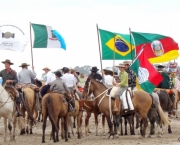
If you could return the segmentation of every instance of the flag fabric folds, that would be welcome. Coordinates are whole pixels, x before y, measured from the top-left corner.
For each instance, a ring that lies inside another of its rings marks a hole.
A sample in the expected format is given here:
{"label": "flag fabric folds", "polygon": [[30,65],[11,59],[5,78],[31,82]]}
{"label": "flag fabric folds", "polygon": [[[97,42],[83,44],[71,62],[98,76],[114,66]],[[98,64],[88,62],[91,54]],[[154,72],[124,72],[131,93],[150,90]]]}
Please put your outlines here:
{"label": "flag fabric folds", "polygon": [[[101,38],[102,54],[102,60],[113,60],[114,58],[114,50],[115,52],[115,59],[118,60],[132,60],[135,56],[135,48],[132,44],[131,46],[130,39],[130,35],[124,34],[115,33],[100,29],[99,28],[100,40]],[[131,50],[132,48],[132,52]]]}
{"label": "flag fabric folds", "polygon": [[170,37],[165,36],[158,34],[144,33],[136,32],[132,32],[133,37],[135,42],[136,48],[136,54],[138,54],[141,48],[144,44],[146,44],[145,49],[145,53],[147,57],[151,63],[158,63],[165,62],[176,59],[179,55],[178,51],[179,49],[178,44]]}
{"label": "flag fabric folds", "polygon": [[31,24],[34,31],[34,43],[33,48],[61,48],[65,50],[66,50],[66,46],[65,42],[63,38],[56,30],[52,30],[52,28],[53,27],[39,24],[32,24],[34,23]]}
{"label": "flag fabric folds", "polygon": [[131,68],[136,74],[137,75],[139,84],[141,88],[142,89],[148,93],[150,93],[151,94],[156,86],[160,85],[159,84],[163,79],[162,77],[155,69],[150,63],[145,53],[146,50],[145,50],[141,52],[140,53],[135,60],[131,66],[130,66]]}

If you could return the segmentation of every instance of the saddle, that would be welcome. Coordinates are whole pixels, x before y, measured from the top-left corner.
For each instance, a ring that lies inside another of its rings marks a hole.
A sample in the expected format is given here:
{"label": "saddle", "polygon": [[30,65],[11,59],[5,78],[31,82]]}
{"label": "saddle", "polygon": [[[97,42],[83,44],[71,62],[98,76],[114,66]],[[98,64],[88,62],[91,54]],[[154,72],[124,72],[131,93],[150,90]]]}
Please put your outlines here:
{"label": "saddle", "polygon": [[19,94],[15,87],[11,85],[5,85],[4,87],[7,92],[13,101],[16,101],[16,98],[19,97]]}
{"label": "saddle", "polygon": [[39,87],[35,86],[37,85],[31,84],[17,84],[16,87],[17,90],[21,92],[22,92],[23,87],[24,88],[27,88],[28,87],[37,92],[39,92]]}

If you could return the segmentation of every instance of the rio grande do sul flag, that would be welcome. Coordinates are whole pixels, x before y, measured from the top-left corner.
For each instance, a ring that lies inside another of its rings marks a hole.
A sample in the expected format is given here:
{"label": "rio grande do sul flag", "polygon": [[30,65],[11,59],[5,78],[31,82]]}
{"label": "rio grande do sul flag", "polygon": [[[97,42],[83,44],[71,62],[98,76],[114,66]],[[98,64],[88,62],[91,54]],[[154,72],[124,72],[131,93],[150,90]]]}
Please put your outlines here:
{"label": "rio grande do sul flag", "polygon": [[39,24],[35,24],[31,23],[31,25],[34,31],[34,44],[33,48],[61,48],[65,50],[66,50],[66,45],[63,38],[56,30],[52,30],[52,27],[50,26],[43,25]]}
{"label": "rio grande do sul flag", "polygon": [[171,37],[165,36],[158,34],[145,33],[137,32],[132,32],[133,37],[135,42],[136,48],[136,54],[138,54],[140,52],[141,48],[144,44],[146,44],[145,53],[147,57],[151,63],[158,63],[165,62],[176,59],[179,55],[178,51],[179,49],[178,45]]}
{"label": "rio grande do sul flag", "polygon": [[150,93],[151,94],[156,86],[158,86],[158,85],[163,79],[162,77],[155,69],[150,63],[145,53],[145,49],[144,51],[140,50],[143,51],[139,53],[139,57],[138,55],[137,57],[131,66],[130,66],[133,71],[135,72],[138,77],[138,81],[141,88],[142,89],[148,93]]}
{"label": "rio grande do sul flag", "polygon": [[[124,34],[115,33],[108,31],[100,29],[99,28],[100,40],[101,38],[102,54],[102,59],[105,60],[113,60],[114,58],[114,50],[115,52],[115,59],[118,60],[132,60],[135,56],[135,48],[132,44],[131,46],[130,39],[130,35]],[[131,49],[132,47],[132,51],[131,53]]]}

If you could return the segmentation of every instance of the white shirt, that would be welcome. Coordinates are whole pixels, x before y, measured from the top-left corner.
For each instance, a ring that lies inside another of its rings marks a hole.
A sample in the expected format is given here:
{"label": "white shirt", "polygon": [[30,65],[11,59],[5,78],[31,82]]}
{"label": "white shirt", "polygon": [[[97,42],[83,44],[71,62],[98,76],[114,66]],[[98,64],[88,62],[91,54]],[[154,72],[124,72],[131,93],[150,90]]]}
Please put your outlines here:
{"label": "white shirt", "polygon": [[115,78],[114,80],[113,76],[109,75],[105,75],[104,78],[105,84],[107,87],[110,86],[108,87],[113,86],[113,82],[112,84],[113,80],[115,83]]}
{"label": "white shirt", "polygon": [[55,79],[55,74],[49,71],[46,75],[46,81],[45,85],[49,85],[48,84],[53,82],[56,78]]}
{"label": "white shirt", "polygon": [[65,83],[67,87],[74,87],[76,85],[77,79],[74,77],[75,76],[69,73],[67,73],[65,74],[61,77]]}

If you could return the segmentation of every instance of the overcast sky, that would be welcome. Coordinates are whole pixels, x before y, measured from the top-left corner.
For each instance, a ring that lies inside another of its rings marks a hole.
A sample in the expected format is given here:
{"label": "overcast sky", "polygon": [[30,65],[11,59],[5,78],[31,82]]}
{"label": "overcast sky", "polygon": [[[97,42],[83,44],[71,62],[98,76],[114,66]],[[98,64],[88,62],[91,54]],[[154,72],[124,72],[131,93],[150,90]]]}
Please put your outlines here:
{"label": "overcast sky", "polygon": [[[176,42],[180,43],[180,18],[179,20],[180,12],[180,0],[32,0],[28,1],[22,0],[1,0],[0,11],[0,23],[10,22],[19,27],[23,30],[28,38],[30,37],[29,22],[51,26],[61,34],[64,38],[67,46],[67,50],[60,49],[33,49],[35,69],[39,76],[43,73],[42,68],[46,66],[50,67],[53,71],[64,66],[71,67],[88,65],[100,67],[99,54],[98,41],[97,36],[96,23],[98,24],[99,28],[120,33],[129,33],[129,26],[133,32],[134,31],[154,33],[158,33],[172,37]],[[15,64],[12,68],[19,72],[20,70],[19,65],[24,62],[31,64],[30,42],[26,47],[24,52],[15,52],[3,50],[0,51],[0,61],[7,59],[11,59]],[[109,66],[113,66],[113,61],[102,61],[103,67]],[[3,64],[0,63],[0,69],[4,68]],[[116,64],[120,63],[116,60]]]}

